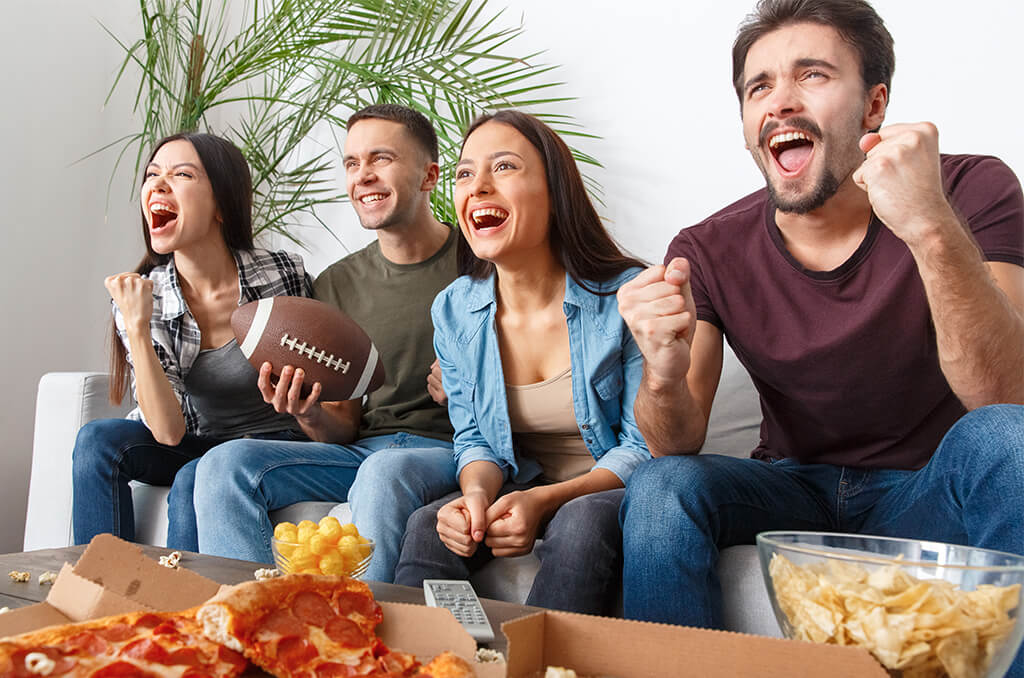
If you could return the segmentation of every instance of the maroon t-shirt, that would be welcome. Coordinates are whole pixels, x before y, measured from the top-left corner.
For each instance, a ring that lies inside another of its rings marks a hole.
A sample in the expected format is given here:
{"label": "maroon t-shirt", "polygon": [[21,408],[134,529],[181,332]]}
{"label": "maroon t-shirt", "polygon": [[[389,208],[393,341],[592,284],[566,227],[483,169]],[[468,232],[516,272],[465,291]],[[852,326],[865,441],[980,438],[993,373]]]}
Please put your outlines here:
{"label": "maroon t-shirt", "polygon": [[[945,433],[965,411],[940,371],[935,335],[922,281],[908,247],[874,217],[862,243],[850,258],[834,271],[808,271],[788,253],[774,219],[775,209],[765,189],[744,198],[691,228],[684,229],[670,244],[665,262],[680,255],[692,262],[692,289],[699,318],[720,328],[759,391],[763,417],[760,443],[751,456],[762,458],[794,457],[802,462],[869,468],[919,469],[927,462]],[[1024,266],[1024,200],[1018,180],[1007,166],[992,156],[943,156],[941,162],[947,196],[971,229],[985,259]]]}

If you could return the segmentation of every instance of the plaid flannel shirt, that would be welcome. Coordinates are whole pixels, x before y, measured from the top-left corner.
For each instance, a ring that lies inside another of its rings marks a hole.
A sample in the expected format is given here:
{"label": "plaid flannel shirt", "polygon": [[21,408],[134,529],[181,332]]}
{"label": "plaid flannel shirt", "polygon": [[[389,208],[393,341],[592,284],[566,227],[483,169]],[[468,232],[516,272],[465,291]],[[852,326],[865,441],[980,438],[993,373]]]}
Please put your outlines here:
{"label": "plaid flannel shirt", "polygon": [[[157,356],[182,408],[188,433],[203,435],[197,413],[185,389],[185,380],[200,351],[201,334],[198,324],[186,305],[174,263],[173,257],[167,264],[156,267],[146,276],[153,281],[154,306],[151,321],[152,342]],[[238,270],[240,292],[239,305],[263,298],[278,296],[293,296],[312,297],[312,280],[305,271],[301,256],[281,251],[275,252],[259,249],[233,251]],[[118,335],[125,347],[131,372],[132,393],[137,403],[134,368],[123,316],[112,300],[112,309]],[[136,407],[129,413],[128,418],[145,422],[140,409]]]}

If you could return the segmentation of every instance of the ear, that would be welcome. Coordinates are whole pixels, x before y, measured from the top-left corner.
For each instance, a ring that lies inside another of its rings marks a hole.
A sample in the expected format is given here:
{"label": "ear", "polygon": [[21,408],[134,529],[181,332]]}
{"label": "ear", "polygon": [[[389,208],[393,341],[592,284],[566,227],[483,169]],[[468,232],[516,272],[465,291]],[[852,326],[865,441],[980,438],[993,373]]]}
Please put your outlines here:
{"label": "ear", "polygon": [[879,83],[869,89],[865,100],[864,111],[864,115],[862,123],[864,129],[871,131],[878,130],[884,121],[888,103],[888,91],[886,85]]}
{"label": "ear", "polygon": [[431,161],[427,166],[425,175],[421,187],[421,191],[429,192],[433,190],[439,181],[440,168],[438,163]]}

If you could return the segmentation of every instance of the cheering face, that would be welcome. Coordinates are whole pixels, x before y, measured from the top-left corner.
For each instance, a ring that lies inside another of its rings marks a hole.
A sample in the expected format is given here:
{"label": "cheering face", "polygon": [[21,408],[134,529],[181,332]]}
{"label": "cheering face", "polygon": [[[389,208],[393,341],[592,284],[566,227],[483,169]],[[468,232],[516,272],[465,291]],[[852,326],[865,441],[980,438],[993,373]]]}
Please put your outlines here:
{"label": "cheering face", "polygon": [[811,23],[801,23],[783,27],[764,35],[751,46],[745,61],[742,116],[746,145],[766,179],[769,190],[779,211],[801,214],[820,208],[834,195],[865,158],[857,143],[865,132],[881,124],[884,114],[886,92],[883,84],[865,91],[858,54],[832,27]]}
{"label": "cheering face", "polygon": [[348,131],[345,141],[343,161],[346,173],[347,193],[363,227],[374,230],[410,224],[415,221],[422,196],[433,188],[434,182],[430,177],[431,160],[401,123],[388,120],[370,118],[357,121]]}
{"label": "cheering face", "polygon": [[212,239],[221,238],[220,224],[221,220],[211,184],[195,149],[189,141],[179,139],[167,143],[160,147],[146,168],[141,193],[142,210],[148,226],[151,245],[155,253],[164,254],[196,247],[203,247]]}
{"label": "cheering face", "polygon": [[459,223],[464,236],[477,257],[500,265],[526,260],[540,253],[550,257],[549,229],[551,209],[544,163],[539,151],[515,128],[504,123],[490,121],[478,127],[466,140],[456,169],[455,206]]}

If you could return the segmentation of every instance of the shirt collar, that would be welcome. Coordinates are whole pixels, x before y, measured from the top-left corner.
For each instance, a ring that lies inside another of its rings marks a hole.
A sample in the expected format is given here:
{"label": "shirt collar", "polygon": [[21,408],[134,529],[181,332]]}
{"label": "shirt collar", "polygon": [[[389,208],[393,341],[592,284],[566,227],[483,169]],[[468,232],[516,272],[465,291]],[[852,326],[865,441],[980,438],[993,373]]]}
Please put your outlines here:
{"label": "shirt collar", "polygon": [[261,298],[258,289],[270,286],[271,282],[265,269],[259,266],[255,258],[254,252],[247,250],[231,250],[237,264],[239,283],[239,305]]}
{"label": "shirt collar", "polygon": [[158,268],[153,271],[150,276],[154,283],[154,294],[160,297],[161,303],[161,320],[168,321],[180,317],[186,312],[186,306],[175,265],[173,255],[164,266],[162,272]]}

